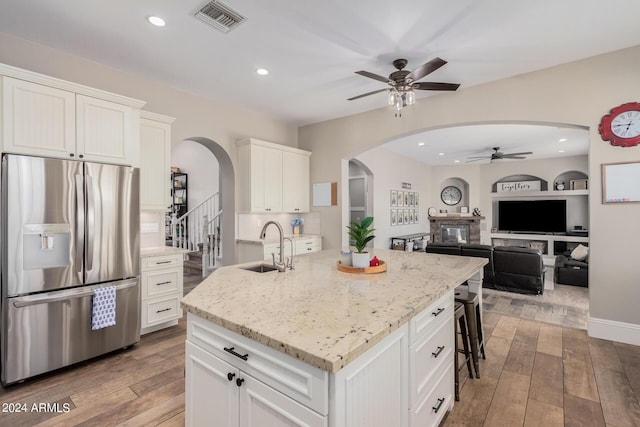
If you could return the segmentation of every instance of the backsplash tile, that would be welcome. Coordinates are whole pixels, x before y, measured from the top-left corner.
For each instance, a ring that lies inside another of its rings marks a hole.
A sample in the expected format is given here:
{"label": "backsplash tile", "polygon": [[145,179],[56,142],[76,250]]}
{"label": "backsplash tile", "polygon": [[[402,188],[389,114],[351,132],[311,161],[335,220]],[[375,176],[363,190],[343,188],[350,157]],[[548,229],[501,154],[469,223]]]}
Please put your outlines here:
{"label": "backsplash tile", "polygon": [[290,224],[293,219],[300,218],[303,222],[301,233],[306,234],[321,234],[321,222],[319,213],[311,212],[310,213],[296,214],[280,213],[282,214],[260,213],[251,214],[247,213],[239,213],[238,216],[236,237],[241,238],[257,238],[264,224],[270,220],[277,221],[282,225],[284,233],[287,235],[294,233]]}

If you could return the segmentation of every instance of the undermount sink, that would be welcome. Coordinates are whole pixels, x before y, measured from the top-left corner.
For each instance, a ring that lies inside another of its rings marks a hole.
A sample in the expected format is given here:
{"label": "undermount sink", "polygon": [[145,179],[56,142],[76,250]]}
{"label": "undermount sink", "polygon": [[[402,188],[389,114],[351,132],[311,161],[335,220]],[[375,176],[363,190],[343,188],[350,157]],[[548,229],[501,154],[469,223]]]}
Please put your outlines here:
{"label": "undermount sink", "polygon": [[264,264],[258,264],[260,265],[256,265],[247,267],[240,267],[245,270],[261,273],[264,273],[272,271],[277,271],[278,269],[272,265]]}

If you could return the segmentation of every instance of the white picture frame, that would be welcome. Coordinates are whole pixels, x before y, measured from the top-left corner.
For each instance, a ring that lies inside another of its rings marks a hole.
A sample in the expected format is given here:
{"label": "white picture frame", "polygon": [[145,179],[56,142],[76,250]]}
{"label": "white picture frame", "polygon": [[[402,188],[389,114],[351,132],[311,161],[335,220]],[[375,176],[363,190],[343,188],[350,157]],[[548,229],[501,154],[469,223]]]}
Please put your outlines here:
{"label": "white picture frame", "polygon": [[396,226],[397,224],[397,209],[391,209],[390,212],[390,225],[392,226]]}
{"label": "white picture frame", "polygon": [[399,207],[403,207],[404,205],[404,192],[402,191],[398,191],[397,194],[397,206]]}
{"label": "white picture frame", "polygon": [[397,206],[397,191],[395,190],[390,190],[390,206],[395,207]]}

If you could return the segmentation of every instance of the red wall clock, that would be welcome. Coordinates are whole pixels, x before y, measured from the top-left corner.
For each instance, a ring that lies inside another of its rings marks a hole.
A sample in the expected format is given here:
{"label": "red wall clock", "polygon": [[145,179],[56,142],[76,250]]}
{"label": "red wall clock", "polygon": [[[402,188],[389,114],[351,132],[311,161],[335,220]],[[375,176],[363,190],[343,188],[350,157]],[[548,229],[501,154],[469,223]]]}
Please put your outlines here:
{"label": "red wall clock", "polygon": [[635,146],[640,144],[640,103],[636,102],[631,102],[616,107],[610,110],[610,113],[602,117],[599,127],[599,131],[603,140],[608,141],[615,146],[630,147]]}

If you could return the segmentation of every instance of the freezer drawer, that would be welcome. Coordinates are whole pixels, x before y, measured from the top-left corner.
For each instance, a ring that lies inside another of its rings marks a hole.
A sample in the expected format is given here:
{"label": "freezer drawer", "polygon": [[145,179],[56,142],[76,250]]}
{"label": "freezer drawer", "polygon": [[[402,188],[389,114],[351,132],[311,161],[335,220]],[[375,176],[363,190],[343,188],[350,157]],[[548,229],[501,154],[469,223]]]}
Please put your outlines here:
{"label": "freezer drawer", "polygon": [[[2,338],[2,383],[7,384],[88,359],[138,342],[140,338],[140,287],[138,278],[23,297],[7,298],[3,300],[7,333]],[[116,284],[116,325],[98,330],[91,330],[92,297],[95,288]]]}

